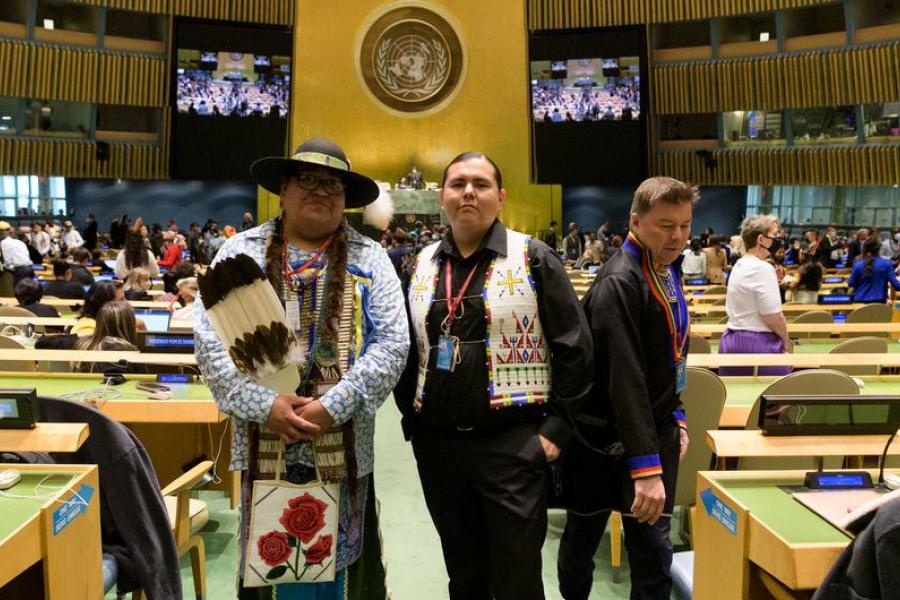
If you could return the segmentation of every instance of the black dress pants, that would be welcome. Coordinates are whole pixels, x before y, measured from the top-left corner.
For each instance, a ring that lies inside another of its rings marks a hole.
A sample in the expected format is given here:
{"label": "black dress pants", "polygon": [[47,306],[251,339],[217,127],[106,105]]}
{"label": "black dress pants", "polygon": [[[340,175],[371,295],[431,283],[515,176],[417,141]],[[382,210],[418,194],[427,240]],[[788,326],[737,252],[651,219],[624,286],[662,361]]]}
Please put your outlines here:
{"label": "black dress pants", "polygon": [[[621,495],[615,507],[623,513],[624,544],[628,555],[631,584],[630,599],[635,600],[668,600],[672,589],[671,567],[673,548],[670,538],[671,517],[662,517],[653,525],[639,522],[627,514],[634,499],[633,482],[628,472],[624,470],[616,473],[596,473],[597,482],[607,482],[621,490]],[[589,516],[581,516],[571,511],[567,511],[567,523],[561,539],[557,567],[561,595],[566,600],[587,600],[593,583],[594,557],[609,519],[610,511],[605,510]],[[679,462],[680,432],[674,421],[657,431],[666,497],[664,513],[672,514]]]}
{"label": "black dress pants", "polygon": [[460,432],[440,430],[417,422],[412,438],[412,442],[426,503],[440,538],[449,581],[450,600],[540,600],[544,598],[541,568],[541,550],[546,534],[547,523],[545,479],[546,458],[538,437],[538,426],[534,423],[517,424],[500,431],[484,432]]}

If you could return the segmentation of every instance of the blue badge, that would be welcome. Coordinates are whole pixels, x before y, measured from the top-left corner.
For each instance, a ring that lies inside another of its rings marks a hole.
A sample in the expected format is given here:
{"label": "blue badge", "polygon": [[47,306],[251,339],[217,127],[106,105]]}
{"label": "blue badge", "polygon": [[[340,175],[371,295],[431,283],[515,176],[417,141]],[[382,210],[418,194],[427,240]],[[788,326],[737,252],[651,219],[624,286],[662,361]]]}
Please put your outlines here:
{"label": "blue badge", "polygon": [[455,367],[455,362],[456,346],[459,340],[454,336],[441,335],[438,340],[438,351],[436,363],[436,369],[443,371],[452,372]]}
{"label": "blue badge", "polygon": [[687,385],[687,379],[685,361],[683,360],[678,362],[675,366],[676,386],[676,393],[679,394],[684,391]]}
{"label": "blue badge", "polygon": [[53,512],[53,535],[56,536],[68,526],[75,519],[86,511],[90,503],[94,491],[93,487],[83,483],[74,496],[64,502],[57,510]]}
{"label": "blue badge", "polygon": [[731,535],[736,535],[738,526],[737,521],[737,512],[715,495],[711,488],[707,488],[701,491],[700,496],[707,515],[719,522]]}

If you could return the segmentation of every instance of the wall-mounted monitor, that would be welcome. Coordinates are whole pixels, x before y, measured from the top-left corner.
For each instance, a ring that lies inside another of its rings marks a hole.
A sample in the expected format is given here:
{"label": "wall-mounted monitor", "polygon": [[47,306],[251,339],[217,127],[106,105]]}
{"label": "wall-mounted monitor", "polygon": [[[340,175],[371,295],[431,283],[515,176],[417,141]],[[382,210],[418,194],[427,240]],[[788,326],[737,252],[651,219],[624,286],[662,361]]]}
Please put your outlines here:
{"label": "wall-mounted monitor", "polygon": [[180,18],[175,20],[173,61],[174,81],[172,103],[175,113],[172,120],[171,163],[173,177],[184,179],[213,179],[248,180],[251,162],[263,156],[283,156],[289,120],[293,41],[290,28],[229,24]]}
{"label": "wall-mounted monitor", "polygon": [[646,70],[646,35],[644,26],[533,34],[529,39],[529,78],[533,135],[534,180],[540,183],[557,183],[569,185],[636,184],[646,176],[647,166],[646,83],[642,75]]}

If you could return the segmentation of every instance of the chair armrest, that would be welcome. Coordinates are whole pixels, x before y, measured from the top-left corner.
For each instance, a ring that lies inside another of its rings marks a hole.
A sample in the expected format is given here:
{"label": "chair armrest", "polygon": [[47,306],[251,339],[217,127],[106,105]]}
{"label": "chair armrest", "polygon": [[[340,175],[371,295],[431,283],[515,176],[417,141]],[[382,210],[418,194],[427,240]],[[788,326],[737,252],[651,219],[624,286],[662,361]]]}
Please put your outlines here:
{"label": "chair armrest", "polygon": [[213,466],[214,462],[207,460],[198,464],[163,488],[161,492],[161,496],[175,495],[182,491],[192,489]]}

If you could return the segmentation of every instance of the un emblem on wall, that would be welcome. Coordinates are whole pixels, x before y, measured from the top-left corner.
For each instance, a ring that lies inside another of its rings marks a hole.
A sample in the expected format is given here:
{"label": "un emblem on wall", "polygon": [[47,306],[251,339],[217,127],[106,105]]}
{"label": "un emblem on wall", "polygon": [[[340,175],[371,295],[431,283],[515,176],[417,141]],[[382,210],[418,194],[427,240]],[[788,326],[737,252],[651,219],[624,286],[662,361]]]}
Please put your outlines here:
{"label": "un emblem on wall", "polygon": [[395,6],[375,17],[364,33],[359,47],[358,66],[366,88],[375,99],[388,108],[406,113],[419,113],[439,108],[450,99],[462,81],[465,65],[465,57],[460,39],[452,25],[433,9],[417,4]]}

